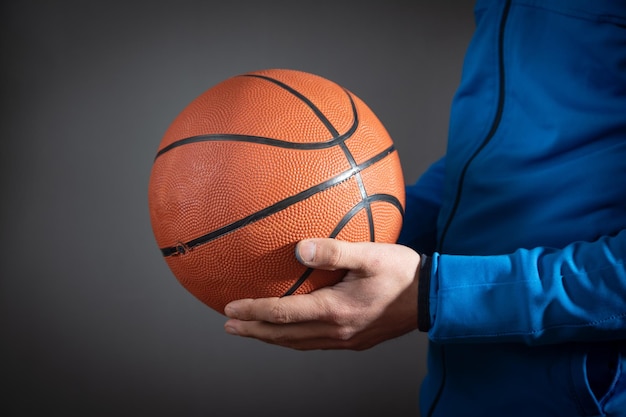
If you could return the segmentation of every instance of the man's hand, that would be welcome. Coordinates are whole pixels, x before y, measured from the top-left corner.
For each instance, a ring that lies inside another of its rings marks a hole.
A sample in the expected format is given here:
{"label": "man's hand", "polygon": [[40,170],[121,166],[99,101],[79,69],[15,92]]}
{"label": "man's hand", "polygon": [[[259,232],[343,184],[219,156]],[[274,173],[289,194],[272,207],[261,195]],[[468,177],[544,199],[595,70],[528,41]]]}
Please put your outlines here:
{"label": "man's hand", "polygon": [[343,280],[336,285],[317,290],[309,294],[288,296],[280,298],[246,299],[231,302],[225,308],[225,313],[229,318],[224,327],[228,333],[259,339],[266,342],[301,350],[318,349],[346,349],[361,350],[369,348],[383,341],[399,336],[417,328],[417,298],[420,255],[406,246],[377,243],[353,243],[332,239],[311,239],[299,242],[296,248],[296,257],[306,266],[318,269],[346,269],[347,273]]}

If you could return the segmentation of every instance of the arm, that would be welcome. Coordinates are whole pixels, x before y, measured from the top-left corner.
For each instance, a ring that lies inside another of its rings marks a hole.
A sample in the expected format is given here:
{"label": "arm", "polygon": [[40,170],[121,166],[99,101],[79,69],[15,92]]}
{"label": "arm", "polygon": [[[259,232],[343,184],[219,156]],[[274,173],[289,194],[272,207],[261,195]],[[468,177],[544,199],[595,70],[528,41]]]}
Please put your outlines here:
{"label": "arm", "polygon": [[462,256],[435,254],[432,260],[432,278],[430,292],[430,318],[432,326],[429,332],[431,339],[438,342],[475,342],[504,341],[543,344],[573,341],[626,338],[626,229],[615,235],[603,237],[593,242],[575,242],[560,250],[548,248],[521,249],[509,255],[493,256]]}

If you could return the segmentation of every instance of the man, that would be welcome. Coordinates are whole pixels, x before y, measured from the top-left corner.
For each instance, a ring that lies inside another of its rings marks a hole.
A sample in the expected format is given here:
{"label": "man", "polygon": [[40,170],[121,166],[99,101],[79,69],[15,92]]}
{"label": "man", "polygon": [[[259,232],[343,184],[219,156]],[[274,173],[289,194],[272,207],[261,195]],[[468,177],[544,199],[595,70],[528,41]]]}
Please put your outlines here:
{"label": "man", "polygon": [[366,348],[418,328],[429,333],[428,375],[423,384],[420,402],[422,416],[626,416],[626,136],[626,2],[610,0],[479,0],[475,6],[476,30],[466,56],[463,77],[452,106],[447,156],[432,165],[416,184],[407,188],[406,217],[399,245],[342,242],[329,239],[315,239],[299,242],[295,255],[308,267],[349,270],[343,282],[310,294],[281,298],[235,301],[226,307],[226,331],[298,349]]}

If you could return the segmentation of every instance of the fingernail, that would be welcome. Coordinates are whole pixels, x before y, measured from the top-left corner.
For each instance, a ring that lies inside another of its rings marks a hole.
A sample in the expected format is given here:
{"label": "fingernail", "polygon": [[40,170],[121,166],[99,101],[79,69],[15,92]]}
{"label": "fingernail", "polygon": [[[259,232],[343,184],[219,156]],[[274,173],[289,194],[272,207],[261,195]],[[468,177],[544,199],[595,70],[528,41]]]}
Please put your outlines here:
{"label": "fingernail", "polygon": [[310,241],[301,241],[297,246],[296,254],[296,258],[303,264],[307,264],[313,261],[316,253],[316,244]]}
{"label": "fingernail", "polygon": [[234,335],[238,335],[236,329],[230,326],[226,326],[225,329],[225,331],[229,334]]}
{"label": "fingernail", "polygon": [[236,316],[237,312],[236,308],[231,304],[226,305],[224,309],[224,314],[228,317],[234,318]]}

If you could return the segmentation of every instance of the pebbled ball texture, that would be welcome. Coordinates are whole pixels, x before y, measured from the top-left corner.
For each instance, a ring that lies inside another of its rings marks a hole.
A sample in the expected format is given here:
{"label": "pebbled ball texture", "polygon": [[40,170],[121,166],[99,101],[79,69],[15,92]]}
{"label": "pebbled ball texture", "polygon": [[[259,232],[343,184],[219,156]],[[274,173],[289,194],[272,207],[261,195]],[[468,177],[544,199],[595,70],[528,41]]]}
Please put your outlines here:
{"label": "pebbled ball texture", "polygon": [[305,293],[339,282],[345,271],[307,270],[294,256],[295,243],[307,237],[332,237],[349,241],[395,242],[401,229],[404,206],[404,183],[398,154],[388,133],[374,113],[355,95],[333,82],[314,74],[284,69],[270,69],[235,76],[215,85],[191,102],[173,121],[160,143],[151,173],[148,192],[151,223],[156,241],[174,275],[187,290],[211,308],[223,314],[224,305],[235,299],[269,297]]}

